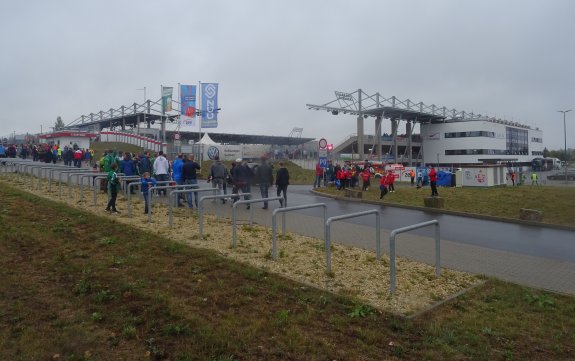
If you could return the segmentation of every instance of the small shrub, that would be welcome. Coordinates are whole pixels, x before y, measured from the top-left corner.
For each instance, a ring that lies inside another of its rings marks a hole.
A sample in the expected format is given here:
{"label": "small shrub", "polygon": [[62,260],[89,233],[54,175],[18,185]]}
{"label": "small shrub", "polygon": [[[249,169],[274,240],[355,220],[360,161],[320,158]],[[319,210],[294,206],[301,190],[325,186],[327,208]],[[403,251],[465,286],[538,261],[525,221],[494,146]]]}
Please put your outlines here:
{"label": "small shrub", "polygon": [[288,320],[289,314],[289,310],[283,310],[276,313],[274,321],[276,325],[280,326],[286,324]]}
{"label": "small shrub", "polygon": [[103,318],[102,314],[98,312],[93,312],[91,316],[91,320],[94,321],[101,321]]}
{"label": "small shrub", "polygon": [[373,308],[371,306],[363,304],[356,304],[353,309],[348,315],[352,318],[356,318],[361,317],[359,318],[364,318],[371,315],[375,312]]}

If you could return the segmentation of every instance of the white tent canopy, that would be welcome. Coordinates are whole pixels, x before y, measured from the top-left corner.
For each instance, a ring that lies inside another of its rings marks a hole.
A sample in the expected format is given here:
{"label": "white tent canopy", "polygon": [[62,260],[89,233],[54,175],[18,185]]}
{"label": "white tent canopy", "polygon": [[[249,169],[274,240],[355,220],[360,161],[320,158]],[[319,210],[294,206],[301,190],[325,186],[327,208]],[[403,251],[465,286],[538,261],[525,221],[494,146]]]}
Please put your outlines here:
{"label": "white tent canopy", "polygon": [[214,145],[219,143],[214,142],[206,132],[203,137],[201,139],[199,143],[199,144]]}

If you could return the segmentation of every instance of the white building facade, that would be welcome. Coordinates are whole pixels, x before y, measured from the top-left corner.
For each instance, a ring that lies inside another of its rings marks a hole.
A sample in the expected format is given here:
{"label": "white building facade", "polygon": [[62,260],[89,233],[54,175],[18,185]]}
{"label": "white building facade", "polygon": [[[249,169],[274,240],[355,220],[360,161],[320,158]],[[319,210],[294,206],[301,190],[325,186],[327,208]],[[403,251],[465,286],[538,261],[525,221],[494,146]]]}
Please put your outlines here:
{"label": "white building facade", "polygon": [[513,162],[524,165],[530,165],[533,158],[542,157],[544,149],[542,131],[514,122],[499,120],[446,120],[446,122],[421,124],[421,132],[424,163],[429,164],[457,165]]}

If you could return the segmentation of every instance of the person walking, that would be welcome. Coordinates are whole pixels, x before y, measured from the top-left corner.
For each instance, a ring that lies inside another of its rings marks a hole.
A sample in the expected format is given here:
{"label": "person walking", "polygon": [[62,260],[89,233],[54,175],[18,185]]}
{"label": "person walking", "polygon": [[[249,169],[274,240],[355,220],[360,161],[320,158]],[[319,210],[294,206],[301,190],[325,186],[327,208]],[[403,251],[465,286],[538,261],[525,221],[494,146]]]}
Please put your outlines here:
{"label": "person walking", "polygon": [[432,193],[431,196],[434,197],[439,196],[437,190],[437,185],[436,187],[437,179],[437,174],[433,166],[430,166],[430,169],[428,175],[429,175],[430,185]]}
{"label": "person walking", "polygon": [[[183,154],[180,153],[173,162],[172,167],[172,177],[176,185],[182,185],[184,184],[183,177],[183,164],[184,166]],[[178,193],[175,202],[176,207],[180,207],[180,201],[184,198],[183,195]]]}
{"label": "person walking", "polygon": [[320,166],[319,162],[317,162],[315,168],[315,178],[313,188],[319,188],[321,185],[322,177],[323,179],[324,169]]}
{"label": "person walking", "polygon": [[[212,188],[217,188],[219,194],[226,194],[227,190],[225,185],[227,176],[228,176],[228,172],[224,164],[220,160],[219,156],[215,156],[214,163],[210,166],[209,175],[209,179],[212,184]],[[222,203],[225,203],[227,201],[224,199],[222,199]]]}
{"label": "person walking", "polygon": [[155,178],[151,178],[149,172],[144,172],[141,179],[141,192],[143,196],[145,205],[144,210],[144,214],[147,214],[150,206],[150,196],[149,192],[150,186],[156,186],[157,182]]}
{"label": "person walking", "polygon": [[384,174],[382,174],[380,180],[379,184],[380,194],[380,199],[384,199],[383,198],[388,192],[387,185],[388,187],[388,177]]}
{"label": "person walking", "polygon": [[[168,161],[164,155],[163,151],[160,150],[158,156],[155,160],[153,164],[153,168],[155,177],[158,181],[169,181],[169,170],[170,166]],[[165,189],[161,189],[158,193],[165,196],[167,193]]]}
{"label": "person walking", "polygon": [[395,191],[394,185],[395,177],[393,171],[389,170],[387,176],[387,180],[388,188],[390,193],[394,193]]}
{"label": "person walking", "polygon": [[371,173],[369,169],[370,168],[363,168],[365,169],[361,172],[362,184],[362,189],[363,191],[367,191],[370,185],[370,181]]}
{"label": "person walking", "polygon": [[531,183],[532,187],[534,185],[539,185],[538,182],[538,174],[535,172],[534,171],[531,175]]}
{"label": "person walking", "polygon": [[[269,198],[268,192],[269,188],[273,183],[273,170],[271,166],[267,162],[266,158],[262,156],[261,160],[261,164],[256,168],[256,178],[259,184],[261,196],[263,198]],[[264,201],[262,209],[268,209],[268,202]],[[318,182],[318,188],[319,186],[319,180]]]}
{"label": "person walking", "polygon": [[[183,182],[187,185],[197,185],[197,171],[201,169],[200,165],[195,161],[195,156],[189,153],[187,161],[183,163],[182,170]],[[198,193],[196,192],[191,192],[186,195],[187,198],[188,208],[193,208],[194,203],[197,209],[198,206]],[[194,193],[196,194],[194,198]],[[195,202],[192,201],[195,200]]]}
{"label": "person walking", "polygon": [[413,186],[415,182],[415,172],[412,168],[410,172],[410,174],[409,172],[411,182],[411,186]]}
{"label": "person walking", "polygon": [[278,170],[276,174],[276,178],[275,182],[277,189],[277,196],[283,193],[283,199],[280,199],[280,205],[283,207],[287,206],[287,188],[289,184],[289,172],[285,166],[285,164],[283,161],[279,163],[280,168]]}
{"label": "person walking", "polygon": [[[234,180],[234,184],[236,185],[238,194],[240,190],[243,194],[250,193],[251,187],[251,182],[254,175],[252,171],[248,166],[247,162],[242,163],[242,159],[238,158],[236,161],[236,166],[232,169],[233,171],[232,176]],[[243,200],[249,200],[251,196],[245,195]],[[245,208],[250,209],[250,204]]]}
{"label": "person walking", "polygon": [[117,168],[118,167],[116,163],[113,163],[107,177],[108,185],[108,189],[110,193],[110,197],[107,206],[105,210],[108,212],[111,212],[115,214],[121,213],[116,209],[116,201],[118,192],[120,188],[120,182],[118,176],[116,172]]}

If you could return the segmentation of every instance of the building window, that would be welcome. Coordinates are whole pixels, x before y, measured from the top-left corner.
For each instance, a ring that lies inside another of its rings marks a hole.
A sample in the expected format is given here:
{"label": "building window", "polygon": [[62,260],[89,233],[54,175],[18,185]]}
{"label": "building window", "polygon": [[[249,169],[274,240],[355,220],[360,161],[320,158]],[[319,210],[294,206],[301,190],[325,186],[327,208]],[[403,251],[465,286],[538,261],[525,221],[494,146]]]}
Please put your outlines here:
{"label": "building window", "polygon": [[445,155],[504,155],[508,154],[506,150],[494,149],[456,149],[452,150],[447,150],[445,151]]}
{"label": "building window", "polygon": [[445,138],[456,138],[475,137],[484,137],[495,138],[495,132],[483,131],[470,131],[466,132],[455,132],[445,133]]}
{"label": "building window", "polygon": [[531,142],[542,143],[542,141],[543,143],[542,138],[539,138],[533,137],[531,138]]}
{"label": "building window", "polygon": [[508,127],[506,127],[506,149],[509,155],[529,155],[528,146],[528,139],[529,139],[527,130]]}
{"label": "building window", "polygon": [[533,151],[532,150],[531,155],[536,156],[543,156],[543,152],[541,151]]}

